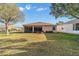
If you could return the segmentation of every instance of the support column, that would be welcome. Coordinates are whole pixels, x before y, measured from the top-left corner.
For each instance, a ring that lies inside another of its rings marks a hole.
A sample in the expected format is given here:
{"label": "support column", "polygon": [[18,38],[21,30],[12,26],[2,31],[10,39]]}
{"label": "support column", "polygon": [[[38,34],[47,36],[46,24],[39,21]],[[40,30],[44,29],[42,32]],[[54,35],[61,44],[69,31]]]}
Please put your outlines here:
{"label": "support column", "polygon": [[42,28],[42,33],[44,30],[43,25],[41,28]]}
{"label": "support column", "polygon": [[34,26],[32,26],[32,32],[34,32]]}
{"label": "support column", "polygon": [[73,30],[76,30],[76,24],[73,24]]}

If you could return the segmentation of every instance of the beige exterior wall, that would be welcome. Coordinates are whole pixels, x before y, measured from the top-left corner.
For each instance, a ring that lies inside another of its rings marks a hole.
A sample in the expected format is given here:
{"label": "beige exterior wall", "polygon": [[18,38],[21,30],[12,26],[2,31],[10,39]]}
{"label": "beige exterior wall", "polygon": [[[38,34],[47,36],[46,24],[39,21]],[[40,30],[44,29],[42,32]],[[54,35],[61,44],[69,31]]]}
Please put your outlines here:
{"label": "beige exterior wall", "polygon": [[53,26],[43,26],[42,29],[44,32],[49,31],[53,31]]}
{"label": "beige exterior wall", "polygon": [[72,32],[73,30],[73,24],[66,24],[62,25],[58,25],[56,29],[58,33],[59,32]]}
{"label": "beige exterior wall", "polygon": [[[58,25],[56,29],[57,32],[62,32],[66,33],[79,34],[79,31],[73,30],[73,24],[66,24],[62,25]],[[63,27],[63,31],[62,29]]]}
{"label": "beige exterior wall", "polygon": [[63,25],[57,25],[56,30],[58,32],[62,32]]}

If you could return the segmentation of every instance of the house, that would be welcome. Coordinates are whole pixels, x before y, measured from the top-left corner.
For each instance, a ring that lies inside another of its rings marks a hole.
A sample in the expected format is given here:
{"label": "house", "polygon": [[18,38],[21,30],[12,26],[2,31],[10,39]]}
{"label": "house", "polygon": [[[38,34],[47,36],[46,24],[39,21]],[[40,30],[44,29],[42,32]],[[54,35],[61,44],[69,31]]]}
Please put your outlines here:
{"label": "house", "polygon": [[24,26],[24,32],[50,32],[51,31],[52,33],[53,29],[53,25],[49,23],[40,22],[36,22],[34,23],[22,25]]}
{"label": "house", "polygon": [[76,20],[72,20],[67,22],[63,24],[57,25],[56,30],[58,32],[71,33],[75,34],[79,34],[79,19],[74,19]]}

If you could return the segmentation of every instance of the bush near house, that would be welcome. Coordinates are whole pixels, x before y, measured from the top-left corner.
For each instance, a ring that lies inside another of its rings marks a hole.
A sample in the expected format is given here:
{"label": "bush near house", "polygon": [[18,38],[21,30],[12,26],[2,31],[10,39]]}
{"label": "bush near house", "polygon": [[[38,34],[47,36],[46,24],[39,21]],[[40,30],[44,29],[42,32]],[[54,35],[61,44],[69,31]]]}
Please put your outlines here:
{"label": "bush near house", "polygon": [[46,33],[53,33],[53,31],[46,31]]}

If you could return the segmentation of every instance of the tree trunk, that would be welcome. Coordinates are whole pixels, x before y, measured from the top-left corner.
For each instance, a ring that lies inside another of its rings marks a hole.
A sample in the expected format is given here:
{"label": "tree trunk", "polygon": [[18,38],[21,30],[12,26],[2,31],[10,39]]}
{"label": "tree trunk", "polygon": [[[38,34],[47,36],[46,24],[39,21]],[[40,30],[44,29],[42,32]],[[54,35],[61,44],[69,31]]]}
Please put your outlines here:
{"label": "tree trunk", "polygon": [[6,34],[9,35],[8,26],[7,22],[5,25],[6,29]]}

